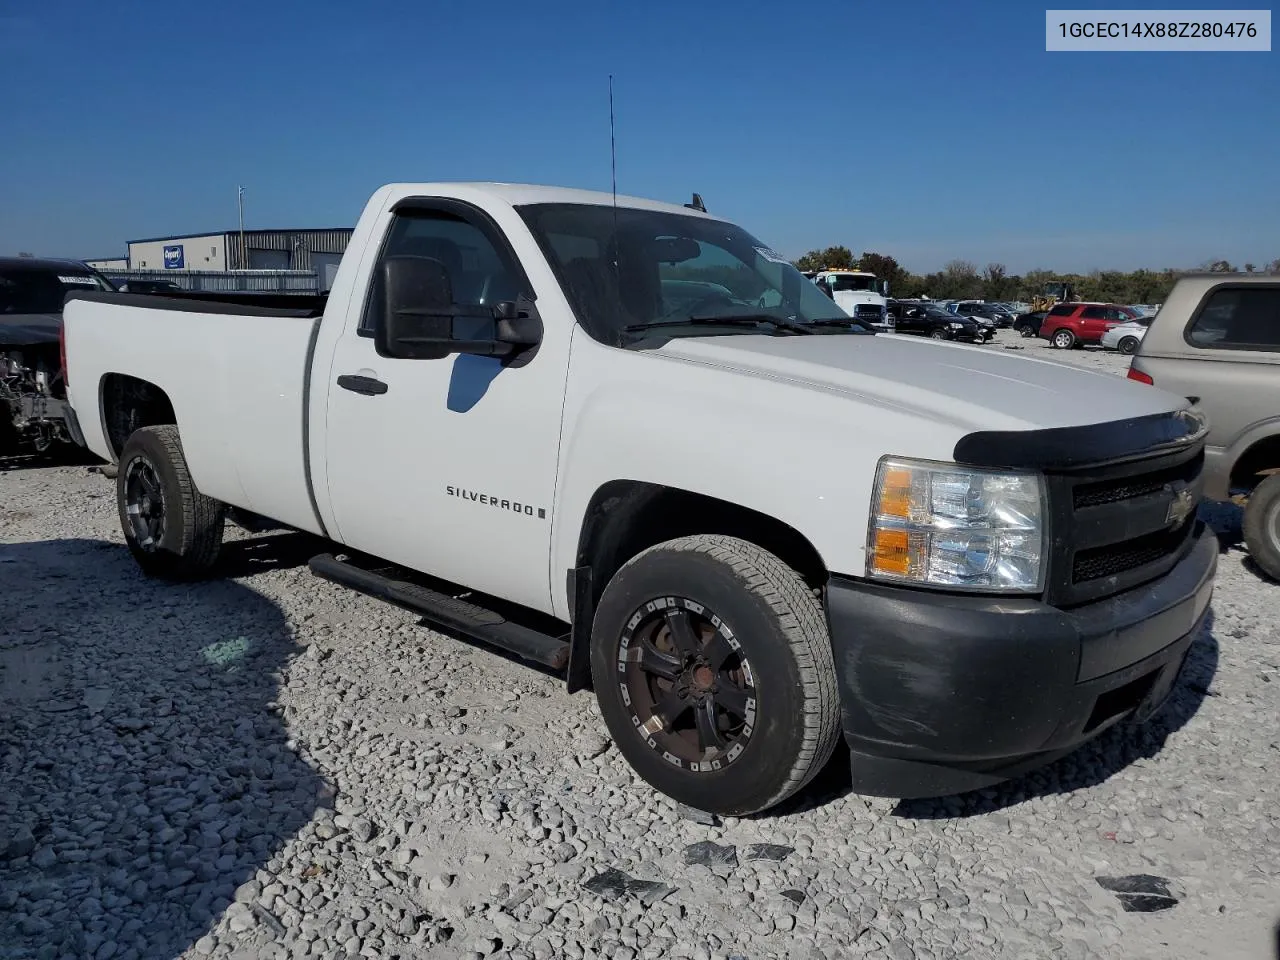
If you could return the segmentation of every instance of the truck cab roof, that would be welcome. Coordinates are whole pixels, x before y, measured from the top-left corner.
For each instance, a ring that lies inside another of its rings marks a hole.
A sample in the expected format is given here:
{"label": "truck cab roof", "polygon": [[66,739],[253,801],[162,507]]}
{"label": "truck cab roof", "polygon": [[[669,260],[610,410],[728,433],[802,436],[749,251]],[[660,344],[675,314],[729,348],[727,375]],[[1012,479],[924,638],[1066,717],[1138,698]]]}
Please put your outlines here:
{"label": "truck cab roof", "polygon": [[[440,196],[462,198],[479,195],[499,200],[513,206],[537,204],[583,204],[601,206],[613,206],[615,199],[612,193],[559,186],[479,181],[435,181],[431,182],[398,182],[385,185],[380,192],[396,199],[417,196]],[[669,203],[621,194],[615,198],[619,207],[657,211],[719,220],[703,211],[677,203]]]}

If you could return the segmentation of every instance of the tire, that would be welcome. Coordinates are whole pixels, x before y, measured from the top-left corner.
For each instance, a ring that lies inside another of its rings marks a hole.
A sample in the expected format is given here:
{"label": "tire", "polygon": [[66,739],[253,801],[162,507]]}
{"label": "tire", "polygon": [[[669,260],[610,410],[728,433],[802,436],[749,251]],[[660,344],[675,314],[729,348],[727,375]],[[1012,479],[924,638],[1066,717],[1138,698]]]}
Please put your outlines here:
{"label": "tire", "polygon": [[1030,338],[1034,335],[1034,331],[1028,326],[1023,326],[1018,329],[1022,338]]}
{"label": "tire", "polygon": [[[767,810],[803,788],[828,762],[840,734],[840,708],[833,655],[822,606],[797,573],[772,554],[749,542],[721,535],[697,535],[672,540],[647,549],[624,565],[605,588],[594,620],[591,660],[593,684],[608,731],[636,773],[659,792],[696,809],[734,816]],[[669,731],[665,712],[657,708],[665,695],[674,706],[677,731]],[[680,648],[690,651],[681,667]]]}
{"label": "tire", "polygon": [[948,339],[946,332],[944,330],[936,329],[930,332],[930,339],[940,340],[944,340]]}
{"label": "tire", "polygon": [[1126,336],[1121,339],[1117,345],[1117,349],[1120,354],[1132,356],[1136,351],[1139,343],[1138,338],[1131,336]]}
{"label": "tire", "polygon": [[119,517],[129,551],[146,575],[171,580],[194,580],[208,575],[216,564],[224,533],[224,507],[220,502],[199,493],[190,477],[176,426],[163,425],[139,428],[127,440],[121,454],[116,480]]}
{"label": "tire", "polygon": [[1249,497],[1243,520],[1243,536],[1251,558],[1272,579],[1280,581],[1280,475],[1271,475],[1255,488]]}
{"label": "tire", "polygon": [[1076,345],[1077,341],[1075,336],[1070,330],[1063,328],[1054,332],[1051,339],[1051,343],[1054,348],[1061,349],[1071,349]]}

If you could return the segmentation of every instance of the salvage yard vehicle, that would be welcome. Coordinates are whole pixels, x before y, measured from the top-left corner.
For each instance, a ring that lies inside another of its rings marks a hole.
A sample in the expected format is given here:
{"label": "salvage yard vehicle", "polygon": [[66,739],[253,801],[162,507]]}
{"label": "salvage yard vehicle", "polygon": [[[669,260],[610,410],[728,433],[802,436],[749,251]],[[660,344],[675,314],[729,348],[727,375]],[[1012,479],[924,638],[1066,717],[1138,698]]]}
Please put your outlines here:
{"label": "salvage yard vehicle", "polygon": [[74,290],[104,291],[113,289],[108,280],[81,261],[20,257],[0,259],[0,457],[28,450],[43,453],[61,445],[76,450],[65,413],[65,393],[59,349],[59,333],[65,295]]}
{"label": "salvage yard vehicle", "polygon": [[1024,338],[1029,338],[1038,336],[1047,312],[1028,312],[1017,316],[1012,328]]}
{"label": "salvage yard vehicle", "polygon": [[937,304],[902,302],[899,307],[900,312],[893,332],[925,336],[938,340],[957,340],[982,344],[988,339],[985,329],[969,318],[954,314]]}
{"label": "salvage yard vehicle", "polygon": [[888,330],[891,325],[887,309],[889,288],[887,281],[878,279],[874,273],[858,270],[832,269],[828,268],[815,273],[812,279],[846,313],[879,330]]}
{"label": "salvage yard vehicle", "polygon": [[1180,278],[1139,343],[1128,372],[1128,378],[1194,399],[1208,417],[1210,430],[1206,438],[1205,497],[1218,501],[1232,500],[1244,506],[1243,535],[1252,560],[1269,576],[1280,581],[1280,279],[1274,276],[1214,273]]}
{"label": "salvage yard vehicle", "polygon": [[1082,347],[1087,344],[1098,344],[1106,332],[1120,324],[1130,322],[1138,317],[1137,311],[1117,304],[1086,302],[1070,302],[1056,304],[1047,313],[1040,327],[1039,336],[1049,341],[1054,348],[1069,349]]}
{"label": "salvage yard vehicle", "polygon": [[[65,345],[71,403],[91,450],[117,463],[117,504],[127,547],[146,574],[178,580],[215,575],[225,520],[310,531],[336,544],[310,562],[317,575],[396,604],[461,634],[562,672],[570,692],[593,687],[609,732],[626,761],[653,787],[692,807],[734,815],[770,809],[806,785],[844,739],[857,792],[898,797],[938,796],[991,785],[1068,753],[1116,724],[1145,721],[1167,699],[1210,603],[1217,561],[1216,541],[1197,518],[1205,424],[1186,398],[1067,365],[870,331],[840,311],[789,262],[735,223],[677,205],[570,189],[504,184],[391,184],[376,191],[359,219],[327,300],[235,302],[108,293],[77,294],[66,306]],[[725,289],[668,305],[663,280],[714,275]]]}
{"label": "salvage yard vehicle", "polygon": [[1136,316],[1135,318],[1112,327],[1104,332],[1100,340],[1100,345],[1106,349],[1113,349],[1124,355],[1134,355],[1154,316]]}

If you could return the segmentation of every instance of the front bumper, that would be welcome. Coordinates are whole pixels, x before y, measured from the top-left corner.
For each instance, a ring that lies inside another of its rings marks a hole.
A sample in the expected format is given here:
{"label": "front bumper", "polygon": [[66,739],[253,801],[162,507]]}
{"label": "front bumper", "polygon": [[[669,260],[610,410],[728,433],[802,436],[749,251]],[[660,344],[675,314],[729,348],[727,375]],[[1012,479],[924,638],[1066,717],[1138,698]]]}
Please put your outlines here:
{"label": "front bumper", "polygon": [[1102,600],[1062,611],[1037,600],[959,596],[833,577],[827,588],[827,610],[841,696],[844,733],[852,755],[853,788],[861,794],[907,798],[941,796],[986,787],[1057,759],[1121,721],[1145,722],[1167,698],[1209,606],[1218,557],[1217,539],[1201,523],[1183,560],[1161,579]]}

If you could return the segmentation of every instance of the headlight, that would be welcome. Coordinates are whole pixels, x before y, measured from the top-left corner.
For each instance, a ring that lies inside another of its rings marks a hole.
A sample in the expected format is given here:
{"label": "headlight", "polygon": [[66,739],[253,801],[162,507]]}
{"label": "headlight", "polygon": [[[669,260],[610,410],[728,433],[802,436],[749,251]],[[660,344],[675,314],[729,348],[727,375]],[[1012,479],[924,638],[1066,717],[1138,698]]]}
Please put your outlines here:
{"label": "headlight", "polygon": [[948,324],[949,328],[956,330],[963,329],[963,324],[958,322],[952,322]]}
{"label": "headlight", "polygon": [[878,465],[869,529],[867,559],[868,575],[879,580],[998,592],[1039,592],[1043,587],[1045,540],[1044,480],[1040,474],[986,471],[949,464],[886,458]]}

